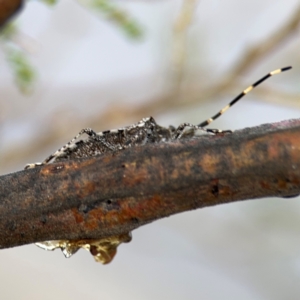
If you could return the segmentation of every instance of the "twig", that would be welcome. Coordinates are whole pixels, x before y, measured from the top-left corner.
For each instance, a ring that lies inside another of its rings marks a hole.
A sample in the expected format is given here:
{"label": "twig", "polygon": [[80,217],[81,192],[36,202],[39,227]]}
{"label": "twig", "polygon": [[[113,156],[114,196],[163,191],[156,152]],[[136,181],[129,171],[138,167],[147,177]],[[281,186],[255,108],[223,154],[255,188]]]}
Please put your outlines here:
{"label": "twig", "polygon": [[203,207],[236,201],[271,196],[285,197],[300,194],[300,119],[296,119],[242,130],[222,136],[205,135],[194,139],[170,143],[150,144],[140,147],[135,147],[116,153],[79,161],[68,161],[10,174],[0,177],[0,249],[39,241],[63,239],[91,239],[123,234],[155,220],[181,212]]}
{"label": "twig", "polygon": [[291,38],[294,35],[298,33],[298,29],[300,22],[300,6],[298,6],[293,14],[282,27],[263,41],[258,44],[251,47],[247,49],[232,67],[231,71],[229,71],[224,79],[215,88],[213,93],[218,94],[231,86],[233,81],[234,83],[240,75],[248,71],[252,68],[267,55],[269,55],[274,51],[287,40]]}
{"label": "twig", "polygon": [[[184,68],[186,63],[188,42],[188,31],[195,15],[198,2],[197,0],[184,0],[179,14],[177,18],[174,23],[173,30],[173,36],[171,48],[171,76],[172,91],[174,95],[177,95],[179,92],[182,80],[184,76]],[[171,96],[169,100],[174,102]]]}

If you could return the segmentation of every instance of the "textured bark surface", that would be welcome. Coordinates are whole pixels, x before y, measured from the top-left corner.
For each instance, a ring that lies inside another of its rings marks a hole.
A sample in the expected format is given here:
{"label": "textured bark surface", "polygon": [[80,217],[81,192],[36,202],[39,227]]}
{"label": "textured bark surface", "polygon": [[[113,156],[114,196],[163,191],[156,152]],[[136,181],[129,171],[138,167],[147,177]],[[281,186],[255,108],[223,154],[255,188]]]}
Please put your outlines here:
{"label": "textured bark surface", "polygon": [[241,200],[273,196],[282,197],[294,196],[300,193],[300,120],[290,120],[278,123],[249,128],[222,136],[203,136],[191,140],[134,147],[115,154],[108,154],[89,159],[56,163],[7,175],[0,177],[0,249],[44,240],[98,238],[125,233],[157,219],[193,209]]}
{"label": "textured bark surface", "polygon": [[22,6],[23,2],[22,0],[0,0],[0,27],[4,25],[13,15],[19,11]]}

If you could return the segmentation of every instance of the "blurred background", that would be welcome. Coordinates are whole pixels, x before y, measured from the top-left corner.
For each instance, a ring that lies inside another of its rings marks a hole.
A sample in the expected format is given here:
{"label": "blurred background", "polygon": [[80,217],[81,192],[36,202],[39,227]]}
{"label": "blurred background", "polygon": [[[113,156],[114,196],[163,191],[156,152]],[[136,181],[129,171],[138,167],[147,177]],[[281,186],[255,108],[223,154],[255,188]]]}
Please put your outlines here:
{"label": "blurred background", "polygon": [[[109,9],[93,5],[93,1],[60,0],[53,7],[39,1],[28,1],[16,20],[13,32],[2,38],[0,46],[0,174],[21,170],[25,164],[42,160],[67,142],[83,128],[92,127],[96,132],[128,125],[152,115],[161,126],[178,125],[183,122],[199,123],[218,111],[245,88],[272,70],[292,64],[293,69],[270,79],[250,94],[213,124],[211,128],[236,129],[300,117],[300,87],[299,83],[300,65],[300,6],[298,0],[225,0],[207,0],[105,1],[111,5]],[[1,299],[125,299],[300,299],[300,198],[284,199],[273,198],[227,204],[184,213],[160,220],[134,231],[132,243],[121,245],[113,262],[105,266],[96,263],[88,252],[82,250],[68,260],[60,251],[48,252],[31,245],[0,251]],[[25,74],[19,73],[23,66]]]}

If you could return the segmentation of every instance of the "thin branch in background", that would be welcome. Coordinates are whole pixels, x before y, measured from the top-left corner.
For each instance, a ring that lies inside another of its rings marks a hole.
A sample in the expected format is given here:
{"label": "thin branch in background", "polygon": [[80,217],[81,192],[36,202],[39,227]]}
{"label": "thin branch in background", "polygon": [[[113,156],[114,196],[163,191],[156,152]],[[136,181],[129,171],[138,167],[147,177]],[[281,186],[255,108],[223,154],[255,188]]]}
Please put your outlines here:
{"label": "thin branch in background", "polygon": [[196,9],[198,4],[198,0],[184,0],[181,9],[177,18],[174,23],[173,36],[171,48],[171,72],[170,77],[174,95],[178,94],[184,74],[184,67],[185,67],[188,43],[188,38],[187,34],[196,12]]}
{"label": "thin branch in background", "polygon": [[291,197],[300,194],[300,118],[246,129],[223,135],[205,135],[196,138],[167,143],[149,144],[129,148],[113,154],[109,153],[83,160],[64,161],[30,169],[0,177],[0,249],[42,241],[61,240],[74,241],[90,239],[94,240],[105,239],[112,236],[114,241],[128,241],[128,232],[154,221],[178,213],[214,205],[249,199],[274,196],[279,197]]}
{"label": "thin branch in background", "polygon": [[248,48],[240,57],[232,67],[230,71],[226,73],[226,77],[222,79],[222,81],[213,88],[214,93],[218,94],[223,92],[232,86],[232,82],[236,82],[241,74],[248,72],[255,67],[255,65],[264,59],[268,55],[269,55],[298,33],[299,26],[300,22],[300,4],[294,11],[293,15],[275,32],[263,41],[258,44]]}
{"label": "thin branch in background", "polygon": [[[260,101],[262,101],[274,104],[284,105],[286,107],[298,108],[299,110],[299,93],[291,93],[276,89],[268,87],[263,87],[256,91],[255,90],[255,94]],[[284,104],[282,100],[282,99],[284,99]]]}
{"label": "thin branch in background", "polygon": [[[214,97],[223,93],[239,82],[239,76],[248,72],[258,63],[271,53],[283,45],[286,40],[296,36],[300,22],[300,6],[298,6],[293,14],[279,29],[257,45],[251,47],[250,50],[246,50],[232,67],[230,71],[222,78],[221,82],[212,85],[204,89],[202,86],[200,91],[198,85],[191,91],[193,85],[186,84],[185,90],[181,86],[181,97],[178,93],[175,99],[178,101],[174,101],[174,94],[172,90],[167,94],[156,100],[143,104],[143,106],[137,108],[135,112],[131,110],[131,115],[139,115],[140,112],[145,112],[149,111],[154,112],[163,112],[170,109],[170,100],[172,103],[172,108],[179,108],[183,106],[189,106]],[[182,79],[185,59],[186,39],[186,35],[193,16],[191,9],[196,7],[196,1],[190,0],[186,0],[186,6],[183,5],[182,11],[177,21],[181,25],[181,18],[183,19],[182,24],[183,24],[182,29],[177,32],[180,47],[174,48],[175,50],[173,56],[175,57],[174,64],[175,73],[172,77],[178,80],[174,80],[174,85],[175,87],[177,82],[177,91]],[[174,36],[176,42],[176,30]],[[178,53],[175,52],[177,48]]]}

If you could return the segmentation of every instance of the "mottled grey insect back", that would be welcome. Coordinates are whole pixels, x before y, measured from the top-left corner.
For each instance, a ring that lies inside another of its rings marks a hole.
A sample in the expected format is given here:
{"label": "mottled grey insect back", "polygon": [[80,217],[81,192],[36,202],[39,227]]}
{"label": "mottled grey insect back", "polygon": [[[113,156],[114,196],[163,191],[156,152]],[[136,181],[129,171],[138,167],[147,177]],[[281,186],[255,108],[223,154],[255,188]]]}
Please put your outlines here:
{"label": "mottled grey insect back", "polygon": [[[27,164],[24,169],[33,168],[45,164],[66,160],[70,160],[78,158],[83,158],[92,157],[106,153],[119,151],[133,146],[144,145],[150,143],[157,143],[194,137],[198,132],[215,134],[222,133],[230,133],[230,130],[223,131],[218,129],[209,129],[205,127],[222,115],[225,111],[237,102],[254,88],[267,79],[272,76],[291,69],[291,67],[286,67],[270,72],[252,85],[247,88],[216,114],[202,123],[195,125],[188,123],[183,123],[176,128],[172,126],[166,128],[157,124],[153,117],[144,118],[137,123],[123,128],[109,130],[97,133],[89,128],[83,129],[68,143],[45,159],[42,163]],[[85,133],[88,137],[85,139],[80,139]]]}

